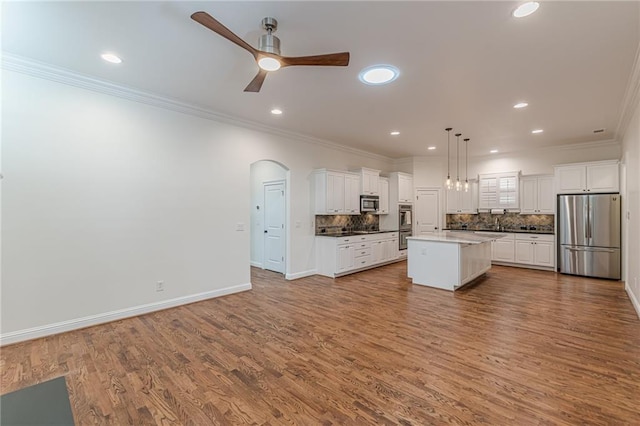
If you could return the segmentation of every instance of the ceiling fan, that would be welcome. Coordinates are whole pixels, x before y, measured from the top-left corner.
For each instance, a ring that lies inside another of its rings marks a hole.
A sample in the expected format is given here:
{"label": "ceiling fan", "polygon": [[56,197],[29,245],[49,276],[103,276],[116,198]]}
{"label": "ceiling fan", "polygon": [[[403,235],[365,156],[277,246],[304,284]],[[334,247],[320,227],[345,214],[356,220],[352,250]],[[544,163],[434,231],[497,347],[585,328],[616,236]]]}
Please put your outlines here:
{"label": "ceiling fan", "polygon": [[251,46],[206,12],[200,11],[191,15],[192,19],[230,41],[247,50],[252,54],[260,68],[259,72],[243,91],[248,92],[259,92],[268,72],[277,70],[282,67],[303,65],[308,66],[348,66],[350,54],[346,52],[300,57],[286,57],[280,55],[280,39],[272,34],[277,28],[277,21],[273,18],[267,17],[262,20],[262,27],[268,32],[260,37],[258,50]]}

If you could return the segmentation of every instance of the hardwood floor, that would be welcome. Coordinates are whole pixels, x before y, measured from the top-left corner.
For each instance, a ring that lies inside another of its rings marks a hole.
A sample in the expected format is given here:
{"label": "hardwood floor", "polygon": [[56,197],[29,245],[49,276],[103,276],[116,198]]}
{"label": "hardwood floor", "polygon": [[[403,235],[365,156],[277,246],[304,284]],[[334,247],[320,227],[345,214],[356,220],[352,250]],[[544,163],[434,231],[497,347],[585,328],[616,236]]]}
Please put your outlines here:
{"label": "hardwood floor", "polygon": [[0,355],[2,394],[60,376],[65,376],[76,424],[188,424],[195,425],[224,424],[399,424],[403,425],[454,424],[526,425],[533,424],[640,424],[640,323],[621,283],[566,276],[548,272],[496,266],[476,284],[455,293],[414,285],[406,278],[405,262],[333,280],[318,276],[287,282],[278,274],[255,269],[251,272],[255,290],[2,348]]}

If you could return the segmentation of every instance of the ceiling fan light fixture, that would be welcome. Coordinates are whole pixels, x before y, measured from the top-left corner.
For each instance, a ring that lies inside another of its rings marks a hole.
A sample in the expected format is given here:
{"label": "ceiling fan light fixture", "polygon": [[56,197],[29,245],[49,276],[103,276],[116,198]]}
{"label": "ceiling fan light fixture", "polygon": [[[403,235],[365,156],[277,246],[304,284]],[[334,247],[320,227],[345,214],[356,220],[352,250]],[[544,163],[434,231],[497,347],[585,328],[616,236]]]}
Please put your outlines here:
{"label": "ceiling fan light fixture", "polygon": [[265,57],[267,56],[260,58],[258,61],[258,66],[262,69],[266,71],[274,71],[279,70],[281,66],[280,62],[276,59],[271,57]]}
{"label": "ceiling fan light fixture", "polygon": [[539,3],[534,1],[531,1],[524,3],[519,6],[513,11],[512,15],[516,18],[520,18],[528,16],[534,13],[539,7]]}
{"label": "ceiling fan light fixture", "polygon": [[381,85],[389,83],[393,81],[397,78],[399,74],[399,70],[395,67],[390,65],[373,65],[375,66],[368,67],[364,69],[360,72],[359,77],[360,81],[368,85]]}

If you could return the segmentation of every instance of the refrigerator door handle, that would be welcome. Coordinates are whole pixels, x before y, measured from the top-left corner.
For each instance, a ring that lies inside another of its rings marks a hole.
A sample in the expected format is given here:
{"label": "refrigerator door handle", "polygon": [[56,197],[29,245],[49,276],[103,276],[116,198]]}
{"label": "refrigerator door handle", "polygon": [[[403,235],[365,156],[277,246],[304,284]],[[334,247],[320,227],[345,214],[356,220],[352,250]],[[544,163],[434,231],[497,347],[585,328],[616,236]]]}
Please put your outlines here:
{"label": "refrigerator door handle", "polygon": [[586,238],[588,239],[588,243],[591,244],[591,237],[592,239],[591,230],[591,218],[592,214],[591,207],[591,201],[588,197],[587,199],[586,206],[587,210],[586,221],[586,230],[587,228]]}
{"label": "refrigerator door handle", "polygon": [[576,251],[585,252],[600,252],[611,253],[615,253],[616,251],[612,249],[601,248],[581,247],[565,247],[566,250],[576,252]]}

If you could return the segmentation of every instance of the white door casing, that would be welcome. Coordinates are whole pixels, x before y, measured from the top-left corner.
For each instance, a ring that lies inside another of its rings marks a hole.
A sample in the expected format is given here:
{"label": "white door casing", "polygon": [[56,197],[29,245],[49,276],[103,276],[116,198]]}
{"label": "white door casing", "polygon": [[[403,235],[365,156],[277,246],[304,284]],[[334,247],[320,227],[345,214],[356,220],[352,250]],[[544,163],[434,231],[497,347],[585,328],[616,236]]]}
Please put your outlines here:
{"label": "white door casing", "polygon": [[440,215],[439,194],[439,190],[435,189],[417,189],[415,207],[416,224],[415,228],[417,236],[427,233],[437,232],[440,228]]}
{"label": "white door casing", "polygon": [[286,209],[285,196],[285,185],[284,181],[264,183],[264,223],[265,227],[264,234],[264,268],[273,271],[283,273],[285,272],[285,243],[286,239],[285,220]]}

